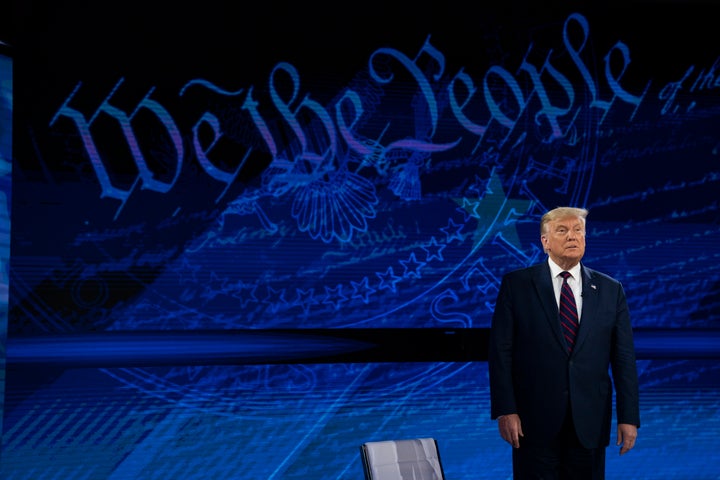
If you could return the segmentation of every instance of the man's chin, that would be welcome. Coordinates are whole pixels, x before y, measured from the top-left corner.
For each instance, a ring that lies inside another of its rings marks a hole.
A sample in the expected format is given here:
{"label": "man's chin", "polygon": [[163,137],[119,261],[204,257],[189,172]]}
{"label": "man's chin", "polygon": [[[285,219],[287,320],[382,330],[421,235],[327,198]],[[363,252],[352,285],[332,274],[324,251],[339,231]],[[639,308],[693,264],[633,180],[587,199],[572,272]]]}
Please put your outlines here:
{"label": "man's chin", "polygon": [[578,263],[582,258],[582,252],[578,251],[569,251],[562,257],[565,261],[569,262]]}

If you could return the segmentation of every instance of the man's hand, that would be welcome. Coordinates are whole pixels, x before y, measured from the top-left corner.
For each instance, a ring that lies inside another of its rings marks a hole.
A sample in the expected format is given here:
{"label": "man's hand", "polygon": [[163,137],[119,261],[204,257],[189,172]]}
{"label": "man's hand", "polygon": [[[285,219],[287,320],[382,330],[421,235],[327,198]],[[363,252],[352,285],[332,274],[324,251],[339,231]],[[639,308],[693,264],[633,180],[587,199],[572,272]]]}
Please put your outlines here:
{"label": "man's hand", "polygon": [[520,418],[518,414],[509,414],[498,417],[498,426],[501,437],[515,448],[520,448],[519,438],[524,436],[522,430]]}
{"label": "man's hand", "polygon": [[616,445],[621,446],[620,451],[620,455],[623,455],[629,451],[634,447],[638,434],[638,430],[635,425],[627,424],[618,424],[617,435],[617,440]]}

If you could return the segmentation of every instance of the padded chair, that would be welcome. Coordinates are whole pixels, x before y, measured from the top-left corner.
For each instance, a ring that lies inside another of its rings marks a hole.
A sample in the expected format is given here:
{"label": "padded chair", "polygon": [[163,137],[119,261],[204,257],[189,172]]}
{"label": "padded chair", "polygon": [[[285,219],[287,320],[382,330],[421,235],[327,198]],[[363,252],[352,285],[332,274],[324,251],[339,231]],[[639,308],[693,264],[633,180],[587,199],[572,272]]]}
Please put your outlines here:
{"label": "padded chair", "polygon": [[366,480],[445,480],[437,443],[434,438],[418,438],[414,439],[379,441],[367,442],[361,445],[361,456]]}

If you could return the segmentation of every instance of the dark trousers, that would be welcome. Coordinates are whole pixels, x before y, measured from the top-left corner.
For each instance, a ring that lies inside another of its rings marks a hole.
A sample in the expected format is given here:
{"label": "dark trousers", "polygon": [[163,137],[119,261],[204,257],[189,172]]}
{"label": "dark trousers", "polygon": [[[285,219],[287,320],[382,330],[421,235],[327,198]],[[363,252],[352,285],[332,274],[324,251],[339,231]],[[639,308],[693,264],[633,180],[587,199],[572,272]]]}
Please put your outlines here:
{"label": "dark trousers", "polygon": [[550,445],[542,446],[532,445],[520,439],[520,448],[512,450],[513,480],[605,480],[605,447],[594,449],[584,448],[577,437],[572,417],[569,410],[557,440]]}

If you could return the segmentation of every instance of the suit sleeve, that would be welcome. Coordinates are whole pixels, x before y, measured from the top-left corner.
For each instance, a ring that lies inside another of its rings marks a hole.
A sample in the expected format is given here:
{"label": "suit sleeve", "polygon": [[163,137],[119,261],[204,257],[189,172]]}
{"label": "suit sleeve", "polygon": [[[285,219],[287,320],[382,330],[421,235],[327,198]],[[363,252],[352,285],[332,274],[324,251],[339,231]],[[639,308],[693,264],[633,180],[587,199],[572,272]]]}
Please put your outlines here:
{"label": "suit sleeve", "polygon": [[491,418],[495,419],[502,415],[517,413],[512,376],[513,364],[513,352],[514,320],[512,304],[512,296],[507,275],[502,280],[491,323],[488,353],[489,380],[491,400]]}
{"label": "suit sleeve", "polygon": [[613,349],[611,357],[612,372],[616,395],[617,422],[640,426],[639,403],[639,387],[632,329],[626,297],[622,285],[618,284],[617,316],[614,336]]}

